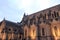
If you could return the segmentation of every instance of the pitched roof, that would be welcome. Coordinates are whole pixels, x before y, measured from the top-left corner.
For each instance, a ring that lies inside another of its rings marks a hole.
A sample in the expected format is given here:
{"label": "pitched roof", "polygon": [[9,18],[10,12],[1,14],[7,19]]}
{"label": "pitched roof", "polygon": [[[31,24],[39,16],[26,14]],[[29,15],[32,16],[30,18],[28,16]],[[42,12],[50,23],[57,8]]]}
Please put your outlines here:
{"label": "pitched roof", "polygon": [[18,32],[22,34],[23,34],[23,30],[19,24],[17,23],[6,20],[1,21],[6,23],[5,24],[8,28],[9,26],[13,28],[14,27],[19,29],[19,31]]}
{"label": "pitched roof", "polygon": [[60,4],[53,6],[43,10],[36,12],[28,16],[37,15],[35,14],[40,13],[46,11],[57,9],[60,10]]}
{"label": "pitched roof", "polygon": [[4,20],[6,24],[6,25],[15,26],[15,27],[19,26],[17,23],[6,20]]}

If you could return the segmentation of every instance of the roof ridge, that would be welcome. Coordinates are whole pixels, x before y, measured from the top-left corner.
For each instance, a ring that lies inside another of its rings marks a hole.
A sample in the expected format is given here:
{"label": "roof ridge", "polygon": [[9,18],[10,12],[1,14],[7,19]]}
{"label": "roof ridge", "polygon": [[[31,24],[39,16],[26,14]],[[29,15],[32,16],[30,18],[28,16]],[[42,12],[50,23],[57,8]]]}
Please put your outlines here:
{"label": "roof ridge", "polygon": [[60,4],[56,5],[55,5],[51,7],[38,11],[30,15],[27,16],[35,15],[37,13],[50,9],[52,9],[52,8],[60,6]]}

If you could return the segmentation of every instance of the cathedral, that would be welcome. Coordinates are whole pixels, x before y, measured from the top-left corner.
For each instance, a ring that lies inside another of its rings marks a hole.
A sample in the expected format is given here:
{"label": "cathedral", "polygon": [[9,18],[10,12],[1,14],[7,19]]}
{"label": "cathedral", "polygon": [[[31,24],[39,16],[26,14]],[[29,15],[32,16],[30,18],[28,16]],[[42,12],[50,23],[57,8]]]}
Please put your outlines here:
{"label": "cathedral", "polygon": [[0,40],[60,40],[60,4],[49,8],[47,8],[47,9],[36,12],[30,15],[25,15],[25,13],[22,19],[21,22],[17,23],[9,21],[5,19],[3,19],[0,23]]}

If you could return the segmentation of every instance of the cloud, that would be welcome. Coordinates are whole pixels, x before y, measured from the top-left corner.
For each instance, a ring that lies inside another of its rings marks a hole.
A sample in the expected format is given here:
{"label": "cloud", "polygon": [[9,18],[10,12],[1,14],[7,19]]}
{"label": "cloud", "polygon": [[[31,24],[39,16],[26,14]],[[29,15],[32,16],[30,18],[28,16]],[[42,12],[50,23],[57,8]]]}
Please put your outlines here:
{"label": "cloud", "polygon": [[[16,7],[14,8],[20,9],[18,10],[23,9],[24,11],[25,12],[29,14],[31,14],[40,10],[46,9],[47,8],[56,4],[58,4],[59,0],[54,1],[56,0],[12,0],[14,1],[10,0],[8,1],[10,2]],[[12,1],[13,2],[11,2],[11,1]]]}
{"label": "cloud", "polygon": [[[14,22],[21,21],[22,17],[19,19],[20,16],[19,16],[20,15],[22,16],[23,14],[22,10],[18,8],[16,3],[19,2],[17,0],[14,1],[14,0],[5,0],[5,1],[3,0],[2,1],[0,0],[0,20],[2,20],[5,17],[5,19],[9,20],[14,21]],[[19,20],[18,19],[19,19]]]}
{"label": "cloud", "polygon": [[5,19],[11,20],[16,22],[17,21],[21,21],[21,20],[23,16],[23,15],[25,11],[27,15],[28,13],[28,15],[33,13],[47,8],[57,4],[60,4],[60,0],[0,0],[0,18],[1,16],[0,20],[1,19],[5,17],[7,18]]}

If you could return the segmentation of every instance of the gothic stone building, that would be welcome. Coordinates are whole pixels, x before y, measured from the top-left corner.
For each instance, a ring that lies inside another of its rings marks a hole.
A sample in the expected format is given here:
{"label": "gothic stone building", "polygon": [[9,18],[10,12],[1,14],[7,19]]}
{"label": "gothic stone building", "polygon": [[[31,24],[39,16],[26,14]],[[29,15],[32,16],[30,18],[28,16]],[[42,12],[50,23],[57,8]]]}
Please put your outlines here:
{"label": "gothic stone building", "polygon": [[4,20],[0,22],[0,40],[22,40],[21,36],[22,38],[23,36],[23,31],[19,24],[9,21],[4,19]]}
{"label": "gothic stone building", "polygon": [[60,4],[55,6],[54,6],[50,8],[37,12],[30,15],[26,15],[24,14],[22,21],[19,23],[22,25],[24,32],[24,39],[27,40],[60,40]]}
{"label": "gothic stone building", "polygon": [[15,23],[4,19],[4,20],[0,22],[0,40],[60,40],[60,4],[55,6],[54,6],[50,8],[37,12],[30,15],[25,15],[24,13],[24,15],[21,22],[19,23]]}

